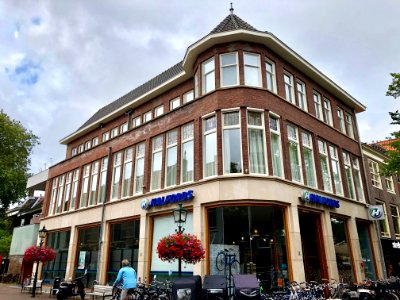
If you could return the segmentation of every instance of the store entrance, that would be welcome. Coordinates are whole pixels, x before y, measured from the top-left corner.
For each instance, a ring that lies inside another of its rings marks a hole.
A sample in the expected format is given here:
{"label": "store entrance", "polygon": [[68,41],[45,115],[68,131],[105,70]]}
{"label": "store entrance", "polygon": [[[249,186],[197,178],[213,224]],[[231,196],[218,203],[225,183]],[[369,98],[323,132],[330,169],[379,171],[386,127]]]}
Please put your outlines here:
{"label": "store entrance", "polygon": [[320,282],[322,278],[327,278],[325,254],[323,245],[323,241],[321,229],[321,223],[320,219],[319,214],[307,212],[299,212],[300,231],[301,235],[303,256],[303,261],[305,270],[306,282],[315,281]]}

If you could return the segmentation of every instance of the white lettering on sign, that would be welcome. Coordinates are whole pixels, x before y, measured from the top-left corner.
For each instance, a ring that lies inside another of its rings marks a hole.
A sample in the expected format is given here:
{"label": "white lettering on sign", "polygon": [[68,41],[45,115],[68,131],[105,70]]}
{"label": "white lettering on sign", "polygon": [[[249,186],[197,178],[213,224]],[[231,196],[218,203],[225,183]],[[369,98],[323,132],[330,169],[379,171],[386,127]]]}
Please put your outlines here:
{"label": "white lettering on sign", "polygon": [[400,242],[393,242],[392,245],[392,247],[396,249],[400,249]]}

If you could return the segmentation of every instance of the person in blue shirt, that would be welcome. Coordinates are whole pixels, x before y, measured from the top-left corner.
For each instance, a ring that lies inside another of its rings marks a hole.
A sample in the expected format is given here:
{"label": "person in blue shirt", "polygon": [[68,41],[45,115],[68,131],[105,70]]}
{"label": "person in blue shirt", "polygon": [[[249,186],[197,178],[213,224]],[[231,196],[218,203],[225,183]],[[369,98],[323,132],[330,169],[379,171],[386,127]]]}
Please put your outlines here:
{"label": "person in blue shirt", "polygon": [[125,259],[122,262],[122,266],[118,273],[118,275],[114,283],[114,287],[122,282],[123,283],[122,288],[121,296],[121,300],[126,300],[127,298],[127,293],[129,289],[136,288],[137,284],[137,279],[136,272],[133,268],[129,266],[129,260]]}

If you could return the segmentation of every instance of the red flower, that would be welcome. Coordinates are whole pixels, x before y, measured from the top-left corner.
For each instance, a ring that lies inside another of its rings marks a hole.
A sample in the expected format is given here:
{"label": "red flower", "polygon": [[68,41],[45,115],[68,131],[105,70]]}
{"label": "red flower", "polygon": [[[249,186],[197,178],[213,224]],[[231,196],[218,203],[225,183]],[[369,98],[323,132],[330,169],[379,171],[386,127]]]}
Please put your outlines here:
{"label": "red flower", "polygon": [[52,248],[48,247],[30,246],[25,250],[24,255],[24,260],[29,262],[33,262],[38,261],[45,262],[54,260],[56,255],[55,251]]}
{"label": "red flower", "polygon": [[176,233],[165,237],[160,240],[157,246],[157,250],[158,256],[162,261],[167,261],[171,262],[175,260],[180,258],[187,263],[194,264],[205,258],[205,251],[202,245],[200,240],[194,235],[181,233]]}

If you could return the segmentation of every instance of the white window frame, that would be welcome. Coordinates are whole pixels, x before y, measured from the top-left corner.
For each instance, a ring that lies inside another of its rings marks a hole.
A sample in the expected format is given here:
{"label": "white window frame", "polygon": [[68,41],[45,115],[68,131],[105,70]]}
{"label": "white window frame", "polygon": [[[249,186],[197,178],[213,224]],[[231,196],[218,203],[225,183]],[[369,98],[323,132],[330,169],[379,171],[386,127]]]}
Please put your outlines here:
{"label": "white window frame", "polygon": [[[273,113],[269,113],[269,120],[270,140],[271,148],[272,170],[272,175],[281,178],[285,177],[284,176],[283,159],[282,142],[280,124],[281,121],[279,116]],[[276,156],[275,153],[272,153],[273,149],[272,148],[273,141],[272,143],[272,135],[276,136],[279,143],[278,148],[279,146],[279,157],[280,157],[279,161],[279,165],[276,166],[279,168],[279,174],[276,173],[277,170],[274,170],[274,159],[273,161],[272,157]],[[275,119],[277,128],[276,129],[271,127],[271,119]]]}
{"label": "white window frame", "polygon": [[92,165],[88,164],[83,167],[82,181],[81,192],[79,200],[79,208],[83,208],[87,207],[89,198],[90,176],[90,172],[91,166]]}
{"label": "white window frame", "polygon": [[57,195],[58,187],[58,177],[54,178],[53,177],[52,187],[52,191],[50,200],[50,204],[49,211],[48,215],[54,215],[55,211]]}
{"label": "white window frame", "polygon": [[315,114],[316,118],[322,121],[324,121],[323,116],[322,106],[321,99],[321,94],[316,91],[313,91],[313,99],[315,110]]}
{"label": "white window frame", "polygon": [[[249,173],[256,174],[267,175],[268,173],[267,149],[266,145],[265,132],[265,128],[264,119],[265,119],[263,110],[253,109],[251,109],[251,108],[247,110],[247,128],[248,132],[247,136],[248,140],[248,150],[249,158],[248,156],[249,164]],[[249,130],[252,129],[258,130],[262,132],[262,138],[263,156],[262,154],[264,161],[264,172],[256,172],[251,170],[251,164],[250,147]],[[249,124],[249,114],[251,113],[255,113],[260,114],[261,118],[261,124],[259,125]]]}
{"label": "white window frame", "polygon": [[154,111],[154,114],[155,118],[158,117],[162,116],[164,113],[164,107],[165,106],[161,105],[157,107],[156,107]]}
{"label": "white window frame", "polygon": [[77,148],[72,148],[71,152],[71,156],[76,156],[77,154]]}
{"label": "white window frame", "polygon": [[[342,196],[343,194],[343,187],[341,171],[338,153],[338,149],[337,147],[333,145],[329,145],[329,149],[331,166],[332,177],[334,184],[335,189],[335,193]],[[338,172],[337,176],[339,177],[335,179],[334,172],[334,166],[336,166]]]}
{"label": "white window frame", "polygon": [[99,161],[96,161],[92,163],[90,185],[89,191],[88,204],[87,206],[92,206],[96,204],[96,197],[98,182]]}
{"label": "white window frame", "polygon": [[109,140],[110,138],[110,133],[108,130],[106,133],[105,131],[102,135],[102,142],[105,142]]}
{"label": "white window frame", "polygon": [[[398,206],[394,205],[390,205],[390,209],[392,221],[394,226],[394,232],[396,239],[400,239],[400,219]],[[393,214],[392,208],[395,208],[395,214]],[[397,231],[399,232],[396,232],[396,225],[394,224],[397,224]]]}
{"label": "white window frame", "polygon": [[182,103],[185,104],[190,102],[194,100],[194,90],[191,90],[187,92],[183,95]]}
{"label": "white window frame", "polygon": [[394,182],[392,176],[387,176],[389,177],[385,177],[386,188],[388,192],[393,193],[395,193],[394,184]]}
{"label": "white window frame", "polygon": [[[195,168],[194,161],[194,124],[193,122],[185,124],[181,128],[181,175],[180,173],[181,179],[180,183],[184,183],[193,182],[194,180],[194,166]],[[193,163],[192,170],[193,168],[192,174],[192,178],[188,179],[189,180],[184,180],[184,176],[183,171],[184,173],[183,165],[183,161],[184,157],[183,152],[184,146],[186,143],[190,143],[191,141],[193,144],[193,153],[191,153],[191,154],[193,158],[192,165]],[[185,129],[189,128],[189,130],[191,126],[191,134],[190,132],[188,136],[185,136]]]}
{"label": "white window frame", "polygon": [[354,134],[353,119],[351,114],[347,112],[345,114],[346,130],[347,134],[350,138],[354,139]]}
{"label": "white window frame", "polygon": [[[202,93],[203,95],[215,90],[215,61],[214,57],[211,57],[211,58],[202,63]],[[207,78],[211,78],[210,82],[211,84],[210,86],[206,86]],[[206,72],[206,66],[207,66],[211,65],[211,69]]]}
{"label": "white window frame", "polygon": [[[317,178],[316,173],[315,160],[313,148],[313,144],[312,137],[311,133],[304,131],[302,131],[302,141],[303,153],[303,157],[305,157],[304,152],[305,152],[304,148],[311,152],[311,156],[312,166],[309,166],[312,168],[312,172],[311,176],[313,177],[314,183],[315,184],[310,184],[309,179],[307,175],[306,165],[305,158],[304,159],[304,169],[306,176],[307,186],[309,186],[315,188],[317,187]],[[307,138],[304,137],[308,136],[307,137]],[[307,142],[308,139],[308,144]]]}
{"label": "white window frame", "polygon": [[[238,53],[236,52],[230,52],[228,53],[220,54],[220,83],[221,87],[225,87],[236,86],[239,84],[239,74],[238,69],[239,71],[238,64]],[[235,67],[235,71],[236,75],[235,80],[236,78],[236,82],[232,84],[224,84],[224,70],[226,70],[228,68],[233,68],[231,67]],[[236,63],[232,64],[223,65],[223,59],[221,59],[225,56],[234,56],[235,58],[235,62]]]}
{"label": "white window frame", "polygon": [[[151,171],[150,190],[153,191],[161,189],[161,185],[162,181],[161,179],[162,175],[163,159],[163,152],[164,136],[160,135],[155,137],[152,140],[152,158]],[[156,155],[161,157],[159,165],[155,165],[155,159]],[[155,168],[154,170],[155,167],[159,168],[159,178],[156,177]]]}
{"label": "white window frame", "polygon": [[[321,171],[322,176],[323,190],[331,193],[333,190],[332,183],[332,179],[330,167],[330,164],[328,156],[327,144],[326,142],[322,140],[318,140],[319,159],[320,163]],[[321,161],[324,160],[327,167],[327,171],[326,176],[327,174],[328,178],[324,178],[324,173],[322,169],[322,165]],[[324,183],[328,183],[329,185],[328,186]]]}
{"label": "white window frame", "polygon": [[[343,151],[343,157],[345,173],[346,181],[348,189],[348,192],[349,198],[355,200],[356,198],[356,190],[354,182],[353,174],[352,169],[352,165],[350,153]],[[352,190],[353,196],[351,193]]]}
{"label": "white window frame", "polygon": [[[143,142],[136,145],[135,162],[134,186],[134,194],[143,194],[144,175],[145,159],[146,144]],[[139,178],[138,174],[139,168],[141,168],[143,173],[139,176],[143,178],[142,179],[141,186],[138,185],[138,178]]]}
{"label": "white window frame", "polygon": [[132,195],[131,190],[132,173],[133,163],[133,148],[129,148],[124,150],[124,158],[122,175],[121,194],[121,198],[123,198],[128,197]]}
{"label": "white window frame", "polygon": [[151,121],[152,119],[152,111],[147,111],[149,112],[144,113],[143,119],[143,123],[147,123]]}
{"label": "white window frame", "polygon": [[[266,77],[266,89],[276,94],[277,93],[276,74],[275,63],[269,59],[267,58],[265,59]],[[268,69],[267,65],[271,66],[271,70],[268,70]],[[268,78],[269,79],[270,77],[271,85],[273,86],[270,86]]]}
{"label": "white window frame", "polygon": [[[259,54],[248,52],[244,52],[243,54],[244,74],[244,81],[246,86],[262,87],[261,73],[261,69],[260,56]],[[257,71],[258,80],[257,84],[253,84],[250,82],[248,82],[248,76],[246,76],[246,70],[253,70],[256,69]],[[256,57],[257,59],[257,65],[246,62],[246,57],[250,57],[251,56]]]}
{"label": "white window frame", "polygon": [[[203,178],[207,178],[215,176],[219,175],[218,174],[218,155],[217,148],[218,150],[217,143],[217,117],[215,113],[213,113],[202,117],[203,121]],[[206,137],[210,135],[215,133],[215,149],[212,150],[214,150],[216,154],[215,165],[213,172],[211,175],[207,174],[206,159],[206,152],[207,154],[206,146],[207,148]],[[210,127],[210,129],[208,129],[207,122],[209,120],[213,118],[215,120],[214,124],[210,124],[214,126],[215,127]]]}
{"label": "white window frame", "polygon": [[289,102],[293,104],[295,104],[294,82],[294,78],[292,74],[286,71],[284,71],[284,79],[285,95],[285,99]]}
{"label": "white window frame", "polygon": [[133,128],[135,128],[141,125],[141,116],[136,116],[138,117],[133,118],[132,123]]}
{"label": "white window frame", "polygon": [[59,182],[57,195],[56,212],[58,214],[62,212],[63,200],[64,193],[64,189],[65,175],[63,175],[59,177]]}
{"label": "white window frame", "polygon": [[[164,183],[165,187],[169,187],[176,186],[177,184],[177,175],[178,167],[177,169],[178,159],[178,131],[179,130],[175,129],[168,132],[167,131],[166,140],[166,154],[165,171],[165,176]],[[170,179],[173,181],[173,185],[168,182],[168,166],[170,159],[174,162],[175,162],[175,177]],[[169,150],[175,148],[175,156],[170,155],[170,154]]]}
{"label": "white window frame", "polygon": [[120,127],[120,134],[124,133],[128,131],[128,123],[126,122],[127,123],[123,123]]}
{"label": "white window frame", "polygon": [[[108,157],[103,157],[105,158],[102,158],[101,166],[99,183],[98,184],[98,194],[97,203],[99,204],[104,203],[102,202],[106,200],[106,189],[107,181],[106,183],[107,178],[108,164]],[[104,199],[101,198],[105,197],[104,198]]]}
{"label": "white window frame", "polygon": [[73,180],[71,190],[71,200],[69,210],[70,211],[76,210],[75,209],[78,198],[78,189],[79,181],[80,171],[81,170],[77,169],[73,171]]}
{"label": "white window frame", "polygon": [[84,152],[84,144],[82,144],[78,146],[78,153],[80,153]]}
{"label": "white window frame", "polygon": [[116,127],[112,129],[111,128],[111,133],[110,137],[113,138],[119,135],[119,129],[120,128]]}
{"label": "white window frame", "polygon": [[328,125],[333,126],[332,113],[331,104],[330,100],[325,97],[323,99],[323,110],[324,120]]}
{"label": "white window frame", "polygon": [[387,212],[386,205],[384,202],[380,201],[376,201],[377,206],[378,205],[382,205],[384,210],[384,218],[383,220],[379,220],[380,223],[383,222],[385,227],[387,231],[382,231],[381,228],[381,223],[379,227],[380,227],[381,237],[384,237],[389,238],[390,236],[390,229],[388,220],[388,216]]}
{"label": "white window frame", "polygon": [[73,172],[69,172],[66,176],[66,181],[65,188],[63,205],[62,210],[63,212],[67,211],[67,206],[69,202],[71,195],[72,177]]}
{"label": "white window frame", "polygon": [[[289,152],[290,168],[292,180],[293,182],[302,183],[303,183],[302,165],[302,161],[300,152],[299,135],[298,127],[292,124],[287,124],[288,142],[289,143],[288,148]],[[299,175],[298,181],[293,175],[294,173],[293,167],[294,167],[293,163],[290,159],[290,143],[294,146],[296,146],[296,150],[297,160],[299,164],[297,167]],[[291,136],[289,128],[293,128],[293,132],[295,134]]]}
{"label": "white window frame", "polygon": [[[241,147],[240,148],[240,154],[241,162],[240,169],[241,171],[236,173],[226,172],[227,168],[225,160],[226,157],[225,152],[225,148],[224,137],[225,131],[234,130],[239,130],[239,145],[242,145],[241,126],[241,113],[239,109],[233,109],[231,110],[226,110],[222,112],[222,123],[221,121],[222,129],[222,145],[223,167],[223,174],[226,175],[234,175],[243,174],[243,155]],[[229,114],[227,113],[238,113],[238,124],[232,125],[227,125],[223,124],[225,123],[224,117],[225,119],[225,114]]]}
{"label": "white window frame", "polygon": [[341,108],[337,108],[337,114],[339,122],[339,131],[343,133],[344,134],[346,134],[346,127],[344,117],[344,112]]}
{"label": "white window frame", "polygon": [[354,157],[351,158],[352,162],[352,165],[353,169],[354,177],[356,192],[357,197],[359,202],[365,202],[365,198],[362,180],[361,175],[360,167],[358,158]]}
{"label": "white window frame", "polygon": [[92,140],[92,147],[94,147],[98,145],[99,143],[99,138],[98,137],[94,137]]}
{"label": "white window frame", "polygon": [[378,162],[368,159],[368,164],[371,177],[371,181],[373,186],[377,188],[382,189],[382,184],[380,175],[379,170],[379,166]]}
{"label": "white window frame", "polygon": [[91,139],[90,141],[86,141],[85,144],[85,150],[89,150],[92,146],[92,144]]}
{"label": "white window frame", "polygon": [[180,97],[177,97],[171,100],[170,101],[170,111],[177,109],[179,106],[180,108]]}
{"label": "white window frame", "polygon": [[116,153],[115,153],[113,157],[113,167],[112,178],[110,196],[111,201],[115,200],[120,199],[120,188],[121,182],[122,162],[122,156],[123,152],[121,151]]}
{"label": "white window frame", "polygon": [[306,89],[305,83],[299,80],[297,80],[296,85],[298,101],[298,105],[300,108],[301,109],[305,111],[308,111],[308,106],[307,102]]}

